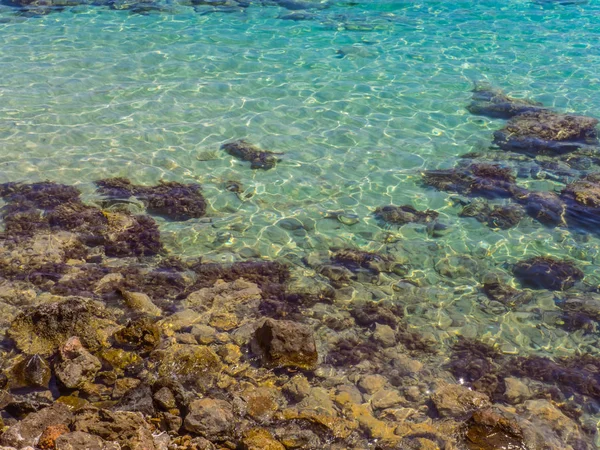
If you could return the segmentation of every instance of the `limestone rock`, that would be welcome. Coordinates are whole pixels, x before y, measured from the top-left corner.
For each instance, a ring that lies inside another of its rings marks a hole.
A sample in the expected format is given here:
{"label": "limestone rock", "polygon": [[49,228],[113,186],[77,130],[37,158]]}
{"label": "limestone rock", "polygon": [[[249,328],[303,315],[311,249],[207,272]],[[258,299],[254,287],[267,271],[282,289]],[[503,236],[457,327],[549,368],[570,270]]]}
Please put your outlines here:
{"label": "limestone rock", "polygon": [[207,438],[217,438],[226,436],[233,430],[234,424],[234,420],[233,411],[231,405],[226,401],[208,398],[204,398],[192,402],[189,406],[189,412],[184,421],[184,428],[188,431],[192,432]]}

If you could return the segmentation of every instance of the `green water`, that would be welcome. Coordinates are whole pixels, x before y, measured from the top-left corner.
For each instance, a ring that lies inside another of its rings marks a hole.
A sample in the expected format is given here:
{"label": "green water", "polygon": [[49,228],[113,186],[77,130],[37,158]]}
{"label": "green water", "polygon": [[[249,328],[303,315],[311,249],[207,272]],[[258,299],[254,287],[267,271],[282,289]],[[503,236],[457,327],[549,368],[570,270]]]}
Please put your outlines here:
{"label": "green water", "polygon": [[[493,230],[472,219],[461,218],[453,195],[422,186],[421,170],[455,166],[459,155],[489,147],[493,132],[505,122],[467,113],[473,81],[487,81],[516,97],[529,97],[561,111],[596,116],[600,110],[599,53],[600,4],[558,5],[521,0],[505,2],[364,1],[315,3],[301,13],[309,20],[289,20],[290,9],[274,4],[253,4],[224,11],[177,2],[163,3],[162,10],[143,15],[98,5],[81,5],[43,15],[24,14],[10,5],[0,6],[0,182],[51,180],[79,186],[88,202],[97,200],[93,180],[122,175],[139,184],[155,184],[160,180],[201,183],[210,206],[207,218],[182,222],[159,221],[164,240],[171,253],[224,262],[251,256],[289,261],[302,277],[317,276],[305,259],[325,257],[329,248],[348,247],[381,252],[411,265],[407,283],[384,274],[377,285],[366,284],[355,293],[370,298],[395,297],[412,306],[407,321],[425,334],[444,342],[459,334],[497,344],[507,353],[562,355],[581,351],[598,354],[597,334],[569,333],[547,324],[546,315],[555,312],[553,293],[540,291],[533,302],[515,311],[500,308],[478,291],[484,273],[497,270],[511,280],[510,264],[524,257],[543,254],[572,258],[584,270],[588,285],[600,283],[597,263],[600,239],[561,228],[549,229],[527,217],[511,230]],[[432,238],[423,225],[385,228],[371,216],[376,207],[392,203],[437,210],[450,231],[442,237]],[[274,170],[255,170],[219,149],[223,142],[242,138],[270,151],[285,153]],[[561,189],[559,182],[521,178],[519,185],[538,190]],[[340,210],[359,216],[360,222],[349,226],[327,217],[327,212]],[[242,184],[244,192],[238,196],[224,188],[230,179]],[[281,227],[280,219],[300,220],[301,227]]]}

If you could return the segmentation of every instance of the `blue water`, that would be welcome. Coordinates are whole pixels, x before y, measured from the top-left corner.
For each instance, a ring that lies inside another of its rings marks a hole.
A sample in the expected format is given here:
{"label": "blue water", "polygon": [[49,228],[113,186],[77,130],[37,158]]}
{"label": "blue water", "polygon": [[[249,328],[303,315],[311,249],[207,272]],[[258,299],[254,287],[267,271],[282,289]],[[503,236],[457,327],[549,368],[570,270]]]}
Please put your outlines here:
{"label": "blue water", "polygon": [[[503,120],[471,115],[466,109],[474,82],[486,81],[515,97],[531,98],[559,111],[600,117],[600,2],[569,4],[523,0],[466,2],[361,0],[350,2],[251,2],[246,6],[232,1],[224,6],[198,5],[174,1],[156,2],[150,11],[123,0],[102,5],[83,4],[61,8],[0,6],[0,182],[52,180],[77,185],[91,202],[95,199],[93,180],[122,175],[139,184],[155,184],[159,179],[201,183],[211,207],[207,218],[180,223],[157,219],[170,252],[217,261],[235,261],[249,254],[292,262],[299,277],[317,276],[302,260],[326,254],[329,248],[349,246],[384,253],[411,264],[412,289],[385,275],[378,286],[358,288],[360,294],[374,297],[399,296],[421,306],[408,319],[413,326],[441,343],[462,334],[491,342],[508,353],[567,355],[580,351],[598,354],[597,335],[570,334],[552,327],[544,328],[542,311],[554,309],[551,293],[543,293],[525,310],[496,312],[478,290],[484,273],[498,270],[511,280],[509,265],[524,257],[543,254],[572,258],[584,270],[588,284],[598,284],[599,239],[568,230],[547,228],[527,218],[511,230],[492,230],[473,219],[459,218],[453,195],[422,186],[420,171],[454,166],[460,155],[490,147],[493,131],[503,126]],[[432,238],[421,225],[386,229],[371,216],[376,207],[391,203],[438,210],[451,232],[440,238]],[[285,153],[274,170],[259,171],[219,150],[222,142],[243,138],[267,150]],[[565,185],[548,179],[523,178],[518,183],[534,190],[559,190]],[[354,226],[326,218],[328,212],[342,210],[361,218]],[[276,225],[283,218],[297,218],[305,229],[294,232]],[[245,193],[239,197],[223,188],[228,179],[241,182]]]}

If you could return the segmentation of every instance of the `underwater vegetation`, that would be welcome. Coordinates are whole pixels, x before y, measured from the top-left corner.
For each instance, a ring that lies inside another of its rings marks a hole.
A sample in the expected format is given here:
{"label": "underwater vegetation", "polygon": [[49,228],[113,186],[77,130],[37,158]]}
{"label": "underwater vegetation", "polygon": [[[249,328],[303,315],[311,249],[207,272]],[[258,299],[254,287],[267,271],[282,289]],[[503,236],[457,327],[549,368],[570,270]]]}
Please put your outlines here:
{"label": "underwater vegetation", "polygon": [[282,160],[276,156],[283,154],[264,150],[263,150],[244,140],[235,141],[223,144],[221,148],[231,155],[243,161],[251,162],[251,169],[259,169],[268,170],[274,168],[277,162]]}
{"label": "underwater vegetation", "polygon": [[381,207],[377,207],[374,213],[375,217],[385,222],[396,225],[403,225],[409,223],[425,224],[434,221],[438,218],[439,214],[438,212],[432,210],[420,211],[409,205],[398,206],[394,205],[388,205]]}
{"label": "underwater vegetation", "polygon": [[112,178],[96,181],[97,191],[109,200],[116,200],[134,197],[144,203],[148,213],[164,217],[176,221],[183,221],[204,216],[206,212],[206,202],[199,185],[195,184],[184,184],[176,182],[167,182],[161,181],[155,186],[149,186],[135,185],[125,178]]}
{"label": "underwater vegetation", "polygon": [[565,290],[570,288],[577,282],[583,279],[584,274],[572,261],[562,260],[546,256],[538,256],[526,260],[520,261],[514,266],[513,273],[524,285],[536,288],[540,288],[552,290]]}

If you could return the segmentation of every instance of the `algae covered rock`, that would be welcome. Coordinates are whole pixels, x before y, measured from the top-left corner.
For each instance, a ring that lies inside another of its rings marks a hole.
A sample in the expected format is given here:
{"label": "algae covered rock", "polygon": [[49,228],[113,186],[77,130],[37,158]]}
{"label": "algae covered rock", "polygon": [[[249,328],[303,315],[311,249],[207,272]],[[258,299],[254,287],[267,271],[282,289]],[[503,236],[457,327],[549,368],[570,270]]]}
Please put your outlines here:
{"label": "algae covered rock", "polygon": [[163,350],[156,350],[152,355],[153,358],[159,360],[158,373],[159,377],[169,377],[174,379],[183,384],[190,384],[202,389],[214,383],[222,367],[221,361],[217,354],[208,346],[202,345],[175,344]]}
{"label": "algae covered rock", "polygon": [[153,350],[160,343],[160,329],[150,318],[140,318],[128,321],[126,325],[115,333],[113,337],[118,345],[130,350],[147,351]]}
{"label": "algae covered rock", "polygon": [[306,326],[289,321],[283,321],[268,319],[255,331],[254,345],[258,351],[265,366],[274,368],[279,367],[287,367],[305,369],[314,369],[317,363],[318,357],[315,340],[311,329]]}
{"label": "algae covered rock", "polygon": [[276,156],[283,154],[262,150],[244,140],[235,141],[223,144],[221,148],[231,155],[241,160],[251,162],[251,169],[262,169],[267,170],[273,168],[280,159]]}
{"label": "algae covered rock", "polygon": [[498,89],[496,89],[486,83],[477,83],[473,90],[472,102],[467,106],[467,110],[473,114],[486,116],[494,118],[502,118],[507,119],[519,114],[527,112],[544,110],[541,103],[527,99],[513,98],[508,96]]}
{"label": "algae covered rock", "polygon": [[32,355],[20,355],[17,359],[17,361],[11,369],[9,379],[9,386],[13,389],[22,387],[39,388],[48,388],[51,376],[51,370],[50,366],[46,360],[37,354]]}
{"label": "algae covered rock", "polygon": [[468,450],[494,450],[499,449],[526,450],[530,448],[524,441],[523,431],[517,423],[502,416],[490,408],[486,408],[475,412],[472,417],[467,423],[464,435],[465,443]]}
{"label": "algae covered rock", "polygon": [[598,144],[596,127],[598,120],[591,117],[563,114],[543,110],[523,113],[512,118],[503,129],[494,132],[494,143],[504,150],[522,152],[533,155],[546,154],[552,155],[575,151],[579,148]]}
{"label": "algae covered rock", "polygon": [[8,331],[8,336],[15,341],[17,348],[27,354],[35,354],[46,355],[54,353],[62,343],[72,336],[77,336],[88,349],[95,351],[106,345],[108,338],[118,326],[114,321],[114,317],[98,303],[87,299],[72,297],[63,301],[27,308],[14,319]]}
{"label": "algae covered rock", "polygon": [[552,290],[565,290],[570,288],[578,281],[583,280],[584,274],[573,262],[544,256],[539,256],[518,262],[513,269],[513,273],[523,284],[534,287]]}
{"label": "algae covered rock", "polygon": [[398,206],[394,205],[388,205],[386,206],[376,208],[374,215],[381,220],[388,223],[399,225],[403,225],[409,223],[425,224],[436,220],[440,214],[435,211],[430,210],[420,211],[409,205]]}

